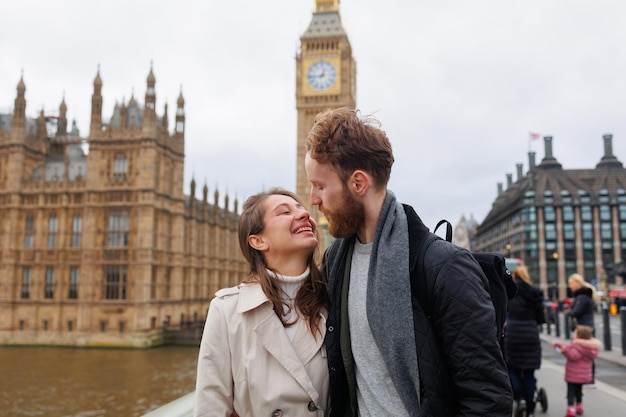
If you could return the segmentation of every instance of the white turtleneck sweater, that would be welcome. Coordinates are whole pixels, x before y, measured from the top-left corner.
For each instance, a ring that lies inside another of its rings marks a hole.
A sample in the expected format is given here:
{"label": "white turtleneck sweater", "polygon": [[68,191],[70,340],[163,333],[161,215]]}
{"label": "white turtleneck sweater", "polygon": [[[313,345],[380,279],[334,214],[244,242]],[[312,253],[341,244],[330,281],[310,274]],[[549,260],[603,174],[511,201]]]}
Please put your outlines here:
{"label": "white turtleneck sweater", "polygon": [[[300,322],[300,314],[296,309],[294,305],[296,294],[304,282],[308,278],[310,271],[308,267],[302,275],[294,276],[287,276],[273,273],[272,271],[268,270],[268,274],[277,280],[278,284],[285,294],[283,294],[284,300],[292,309],[286,317],[286,321],[289,322],[296,321],[291,325],[284,328],[290,341],[293,341]],[[284,311],[287,311],[286,306]]]}

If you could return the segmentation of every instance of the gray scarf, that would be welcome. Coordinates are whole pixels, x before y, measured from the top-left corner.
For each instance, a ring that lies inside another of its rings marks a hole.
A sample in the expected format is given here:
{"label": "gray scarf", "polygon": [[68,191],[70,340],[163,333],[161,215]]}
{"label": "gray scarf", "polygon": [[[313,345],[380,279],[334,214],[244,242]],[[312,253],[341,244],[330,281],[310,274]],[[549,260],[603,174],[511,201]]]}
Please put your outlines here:
{"label": "gray scarf", "polygon": [[414,416],[419,415],[420,406],[419,397],[419,377],[413,317],[409,265],[409,242],[407,218],[402,205],[396,201],[395,195],[388,190],[381,211],[373,244],[368,278],[367,299],[367,313],[371,330],[384,359],[387,369],[409,415]]}

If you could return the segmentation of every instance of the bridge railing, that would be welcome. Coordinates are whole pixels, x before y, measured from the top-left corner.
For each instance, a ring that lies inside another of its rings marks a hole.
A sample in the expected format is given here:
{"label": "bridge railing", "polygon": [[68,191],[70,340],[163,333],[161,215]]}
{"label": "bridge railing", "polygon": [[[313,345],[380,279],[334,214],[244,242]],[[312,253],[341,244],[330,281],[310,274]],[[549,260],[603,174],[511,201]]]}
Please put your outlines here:
{"label": "bridge railing", "polygon": [[157,409],[151,411],[143,416],[141,417],[192,417],[193,411],[194,392],[192,392],[171,402]]}

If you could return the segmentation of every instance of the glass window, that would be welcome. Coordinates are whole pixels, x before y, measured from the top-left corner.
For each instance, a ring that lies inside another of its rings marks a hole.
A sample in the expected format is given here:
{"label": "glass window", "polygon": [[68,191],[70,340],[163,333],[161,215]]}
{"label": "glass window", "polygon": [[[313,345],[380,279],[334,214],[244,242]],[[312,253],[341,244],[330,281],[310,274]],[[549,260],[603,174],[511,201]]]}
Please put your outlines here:
{"label": "glass window", "polygon": [[544,203],[548,204],[552,204],[554,201],[553,195],[551,191],[550,192],[549,190],[544,192]]}
{"label": "glass window", "polygon": [[561,198],[563,203],[566,204],[571,204],[572,202],[572,197],[568,190],[562,190],[561,193]]}
{"label": "glass window", "polygon": [[556,215],[554,207],[550,206],[546,206],[545,208],[544,206],[544,220],[548,222],[554,222],[556,219]]}
{"label": "glass window", "polygon": [[599,202],[602,203],[607,203],[610,201],[608,191],[609,190],[603,189],[599,191]]}
{"label": "glass window", "polygon": [[592,207],[590,206],[586,205],[580,207],[581,213],[581,220],[585,221],[589,221],[593,220]]}
{"label": "glass window", "polygon": [[590,203],[590,198],[586,191],[584,190],[579,190],[579,194],[580,202],[583,203]]}
{"label": "glass window", "polygon": [[575,231],[574,224],[572,223],[564,223],[563,226],[563,236],[565,240],[574,240],[575,238]]}
{"label": "glass window", "polygon": [[50,299],[54,298],[54,286],[55,282],[54,275],[54,268],[52,267],[47,267],[46,270],[45,281],[44,296],[46,299]]}
{"label": "glass window", "polygon": [[592,224],[590,223],[583,223],[582,226],[582,239],[585,240],[593,240],[593,231]]}
{"label": "glass window", "polygon": [[113,300],[122,299],[126,299],[127,281],[127,267],[125,266],[114,265],[116,266],[109,266],[105,267],[105,271],[106,275],[105,280],[105,287],[104,289],[105,299]]}
{"label": "glass window", "polygon": [[128,247],[129,216],[127,210],[112,212],[109,217],[108,234],[108,247]]}
{"label": "glass window", "polygon": [[49,216],[48,233],[48,248],[55,248],[57,245],[58,223],[58,219],[56,214],[52,214]]}
{"label": "glass window", "polygon": [[27,248],[31,248],[33,247],[34,237],[34,217],[32,214],[28,214],[26,218],[25,225],[25,230],[24,247]]}
{"label": "glass window", "polygon": [[81,243],[82,221],[82,216],[79,214],[74,214],[72,221],[72,232],[71,247],[75,248],[80,247]]}
{"label": "glass window", "polygon": [[601,239],[610,241],[612,238],[612,231],[611,224],[609,223],[601,223],[600,227],[600,231]]}
{"label": "glass window", "polygon": [[78,290],[79,272],[79,268],[75,266],[70,268],[69,284],[68,289],[68,299],[78,299]]}
{"label": "glass window", "polygon": [[574,210],[572,206],[564,206],[562,207],[562,211],[563,221],[566,222],[571,222],[575,220]]}
{"label": "glass window", "polygon": [[528,207],[523,210],[522,216],[525,223],[534,223],[536,220],[536,211],[535,207]]}
{"label": "glass window", "polygon": [[606,205],[600,205],[599,210],[599,212],[600,220],[609,221],[611,220],[611,211],[610,206]]}
{"label": "glass window", "polygon": [[550,241],[556,240],[557,236],[556,231],[556,225],[553,223],[548,223],[546,224],[545,225],[545,239],[548,240],[552,240]]}
{"label": "glass window", "polygon": [[21,295],[21,299],[29,299],[30,297],[31,272],[30,267],[24,267],[23,270],[22,276]]}
{"label": "glass window", "polygon": [[128,170],[128,161],[126,157],[123,153],[119,153],[115,156],[114,163],[114,177],[117,179],[122,179],[126,177]]}

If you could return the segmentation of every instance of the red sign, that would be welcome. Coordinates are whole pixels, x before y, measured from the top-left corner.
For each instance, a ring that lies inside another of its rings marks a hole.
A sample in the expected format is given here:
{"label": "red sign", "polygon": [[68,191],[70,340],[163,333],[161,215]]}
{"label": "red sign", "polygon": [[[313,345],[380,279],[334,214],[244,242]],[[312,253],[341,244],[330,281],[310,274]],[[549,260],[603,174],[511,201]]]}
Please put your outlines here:
{"label": "red sign", "polygon": [[620,288],[622,289],[616,288],[614,289],[610,289],[609,292],[609,296],[613,298],[619,297],[622,298],[626,298],[626,288]]}

